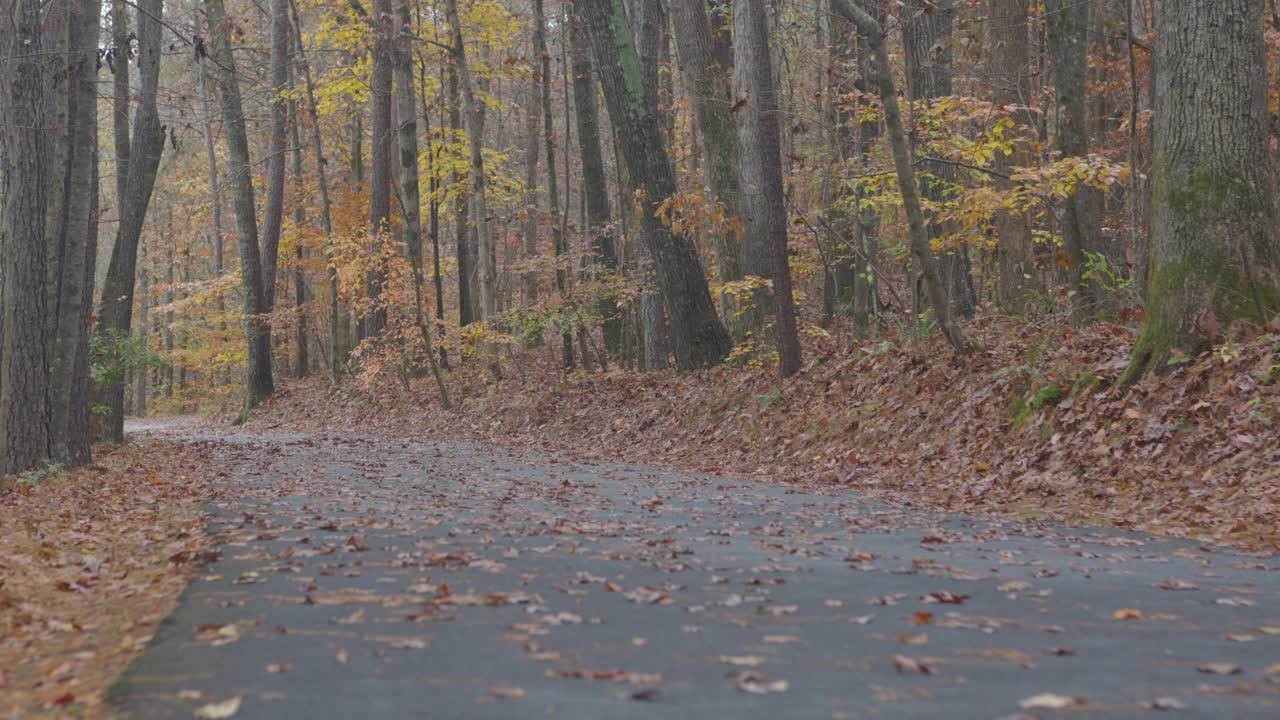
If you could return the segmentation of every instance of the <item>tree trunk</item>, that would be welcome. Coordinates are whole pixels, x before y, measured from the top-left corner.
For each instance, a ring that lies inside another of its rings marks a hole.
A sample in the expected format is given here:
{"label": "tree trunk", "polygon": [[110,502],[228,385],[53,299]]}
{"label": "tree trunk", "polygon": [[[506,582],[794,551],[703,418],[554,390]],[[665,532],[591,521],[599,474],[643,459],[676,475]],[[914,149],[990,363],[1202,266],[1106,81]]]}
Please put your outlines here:
{"label": "tree trunk", "polygon": [[[598,280],[607,282],[618,273],[618,260],[612,224],[608,187],[601,142],[597,101],[598,93],[591,56],[590,44],[576,6],[571,21],[573,96],[578,133],[578,143],[582,166],[582,183],[593,262]],[[603,333],[606,352],[619,359],[623,350],[623,325],[619,309],[612,295],[605,293],[599,297],[596,310],[603,320]]]}
{"label": "tree trunk", "polygon": [[263,212],[261,257],[263,264],[262,276],[265,305],[268,311],[274,308],[276,279],[280,239],[282,228],[288,142],[288,103],[290,51],[289,0],[271,0],[270,99],[270,133],[265,204]]}
{"label": "tree trunk", "polygon": [[325,235],[325,247],[328,263],[327,271],[329,287],[329,315],[331,340],[330,357],[330,371],[335,381],[342,366],[346,351],[340,341],[343,335],[341,328],[343,321],[339,303],[337,269],[332,260],[332,227],[331,206],[327,178],[327,163],[324,157],[314,85],[309,64],[301,38],[301,25],[296,6],[291,1],[291,9],[294,20],[295,43],[298,52],[299,66],[303,74],[312,130],[310,138],[313,158],[317,173],[317,183],[321,206],[322,229]]}
{"label": "tree trunk", "polygon": [[[730,68],[722,64],[728,59],[719,57],[715,32],[707,12],[705,0],[671,0],[677,50],[683,75],[687,81],[687,90],[694,108],[705,161],[705,179],[712,199],[724,206],[725,217],[741,223],[742,216],[738,174],[738,147],[733,115],[730,111],[734,101],[728,80]],[[739,264],[739,234],[731,227],[715,236],[717,280],[723,284],[743,279]],[[728,292],[721,295],[721,313],[726,318],[732,317],[735,307]],[[740,335],[737,323],[730,321],[731,330]]]}
{"label": "tree trunk", "polygon": [[[303,244],[299,238],[295,243],[293,275],[295,313],[294,337],[295,353],[294,377],[301,378],[308,376],[310,366],[308,328],[309,324],[306,306],[310,295],[304,267],[306,256]],[[292,98],[295,91],[292,50],[294,46],[292,32],[289,31],[289,44],[291,51],[289,78],[290,99],[288,103],[290,146],[294,194],[295,199],[300,197],[304,180],[302,152],[303,145],[301,133],[298,102]],[[306,204],[295,200],[293,219],[295,235],[306,224]],[[312,131],[319,133],[319,127]]]}
{"label": "tree trunk", "polygon": [[[669,140],[660,116],[658,95],[659,61],[663,29],[662,0],[632,0],[632,24],[645,92],[650,105],[659,115],[659,136],[664,152]],[[669,367],[665,310],[660,293],[653,290],[651,283],[647,283],[640,297],[641,319],[646,357],[646,365],[649,370],[663,369]]]}
{"label": "tree trunk", "polygon": [[[1053,62],[1054,100],[1054,150],[1062,157],[1084,157],[1089,150],[1087,99],[1087,62],[1090,3],[1073,0],[1046,0],[1047,17],[1048,53]],[[1077,320],[1084,321],[1093,316],[1096,304],[1100,299],[1095,287],[1083,279],[1086,252],[1097,252],[1099,248],[1099,200],[1097,191],[1089,187],[1077,186],[1076,191],[1063,203],[1062,236],[1068,282],[1073,291],[1077,291],[1074,313]]]}
{"label": "tree trunk", "polygon": [[[163,149],[164,136],[157,109],[157,100],[162,42],[162,0],[143,0],[139,3],[138,24],[139,29],[138,62],[140,89],[136,96],[137,108],[133,119],[132,136],[128,142],[128,163],[122,193],[118,198],[120,221],[104,285],[98,318],[98,329],[122,337],[128,337],[131,325],[138,248]],[[124,387],[118,384],[100,389],[109,412],[104,429],[105,439],[123,441]],[[121,119],[116,116],[117,129]],[[124,65],[118,57],[118,66]]]}
{"label": "tree trunk", "polygon": [[82,346],[87,340],[85,310],[92,305],[93,276],[86,271],[89,249],[96,249],[96,239],[88,235],[97,226],[93,220],[97,114],[97,57],[100,22],[100,4],[95,0],[80,0],[70,4],[68,66],[66,70],[68,131],[65,135],[64,169],[51,168],[61,181],[54,184],[56,191],[64,195],[56,228],[46,228],[47,234],[52,230],[52,249],[58,257],[51,296],[52,303],[47,309],[52,320],[49,341],[50,386],[49,393],[51,450],[54,461],[74,465],[89,461],[91,437],[78,431],[88,407],[77,393],[83,384],[77,376]]}
{"label": "tree trunk", "polygon": [[229,153],[229,170],[233,188],[241,271],[241,287],[244,298],[245,328],[247,347],[245,401],[246,412],[268,398],[273,391],[270,325],[263,318],[269,312],[263,282],[255,204],[246,127],[224,0],[207,0],[209,32],[216,45],[215,59],[216,79],[220,92],[224,127]]}
{"label": "tree trunk", "polygon": [[475,95],[473,79],[469,68],[458,9],[457,0],[446,0],[446,11],[451,28],[455,62],[470,146],[472,191],[471,196],[471,218],[476,225],[478,241],[477,245],[478,257],[479,293],[481,319],[490,319],[496,314],[496,260],[487,203],[487,183],[483,155],[482,109]]}
{"label": "tree trunk", "polygon": [[637,54],[626,21],[622,0],[582,0],[583,18],[591,36],[604,94],[611,119],[618,129],[618,139],[633,189],[641,193],[642,235],[654,261],[658,284],[669,313],[671,346],[678,368],[685,371],[718,363],[731,350],[731,341],[715,313],[706,278],[692,243],[686,237],[671,232],[656,215],[657,207],[675,193],[676,185],[671,165],[663,147],[656,110],[648,100]]}
{"label": "tree trunk", "polygon": [[[476,250],[471,240],[469,228],[470,200],[465,202],[455,198],[455,223],[456,257],[458,267],[459,327],[465,327],[477,320],[479,314],[477,266]],[[450,65],[447,87],[449,95],[449,117],[451,130],[465,133],[466,129],[463,120],[463,105],[456,61]],[[462,173],[455,169],[451,180],[460,187],[465,183]],[[457,197],[463,197],[460,191]]]}
{"label": "tree trunk", "polygon": [[6,473],[22,473],[50,458],[46,308],[47,298],[45,292],[47,253],[46,231],[47,143],[42,70],[40,3],[36,0],[16,0],[6,6],[11,25],[5,39],[4,57],[11,59],[2,69],[0,157],[3,163],[3,222],[0,241],[0,299],[0,456]]}
{"label": "tree trunk", "polygon": [[[542,134],[546,156],[549,220],[557,263],[555,273],[557,290],[563,303],[568,299],[569,268],[562,266],[561,260],[566,251],[565,240],[561,224],[561,216],[552,107],[551,88],[551,58],[547,48],[543,0],[534,0],[534,54],[540,64],[539,78],[542,119]],[[574,368],[574,359],[571,327],[561,327],[562,365],[567,371]]]}
{"label": "tree trunk", "polygon": [[[737,143],[740,150],[738,167],[741,196],[741,222],[743,231],[738,264],[743,276],[772,280],[773,274],[769,246],[771,229],[770,204],[765,187],[766,159],[760,150],[761,122],[760,95],[771,91],[772,77],[767,88],[757,87],[758,78],[765,76],[757,70],[759,65],[771,68],[771,50],[767,43],[762,47],[753,47],[747,39],[752,35],[749,26],[755,20],[749,12],[734,12],[734,66],[733,89],[736,112],[730,113],[736,127]],[[758,332],[766,322],[767,308],[772,302],[772,292],[764,287],[743,295],[738,314],[743,332]]]}
{"label": "tree trunk", "polygon": [[[374,36],[373,65],[371,79],[371,126],[372,134],[369,200],[369,227],[375,242],[382,242],[390,230],[391,192],[392,95],[394,61],[390,26],[392,22],[391,0],[372,0],[372,17],[368,19]],[[366,290],[372,306],[363,320],[363,337],[370,340],[380,337],[385,330],[387,322],[387,310],[381,298],[385,275],[381,266],[369,271],[366,281]]]}
{"label": "tree trunk", "polygon": [[[867,333],[879,309],[877,303],[878,275],[877,259],[878,253],[877,241],[878,215],[874,210],[859,210],[864,194],[860,187],[846,181],[837,181],[836,200],[827,213],[840,233],[835,250],[832,301],[846,308],[852,315],[854,328],[861,333]],[[871,90],[869,79],[872,61],[866,40],[849,19],[834,11],[831,18],[833,63],[853,71],[850,76],[835,75],[841,82],[833,81],[831,87],[835,123],[834,144],[841,169],[853,168],[855,174],[863,172],[871,165],[871,149],[881,134],[880,123],[876,120],[858,121],[856,113],[844,98],[853,90]]]}
{"label": "tree trunk", "polygon": [[[903,28],[909,95],[912,102],[927,105],[934,99],[952,94],[952,50],[953,0],[909,0],[903,12],[910,15],[904,19]],[[961,242],[958,246],[945,248],[940,265],[945,286],[955,312],[962,317],[972,317],[976,309],[977,301],[970,272],[967,246]],[[937,204],[945,203],[955,185],[954,167],[944,163],[916,160],[922,172],[919,177],[921,195],[927,202]],[[949,228],[943,224],[930,221],[927,227],[931,244],[948,233]]]}
{"label": "tree trunk", "polygon": [[883,107],[895,168],[908,221],[909,242],[913,258],[921,272],[926,291],[942,333],[957,352],[964,354],[976,350],[978,346],[968,338],[954,321],[944,285],[930,246],[905,130],[903,126],[897,93],[885,43],[884,30],[878,22],[850,0],[835,0],[837,10],[857,25],[864,35],[873,55],[878,91]]}
{"label": "tree trunk", "polygon": [[[1028,27],[1028,0],[988,0],[987,38],[990,49],[990,68],[994,78],[992,100],[999,105],[1032,106],[1034,99],[1031,84],[1031,66]],[[1021,314],[1025,312],[1032,297],[1041,290],[1036,268],[1030,220],[1025,212],[1005,210],[995,215],[994,224],[997,237],[998,279],[996,298],[999,309],[1012,314]],[[1014,112],[1015,125],[1010,134],[1015,147],[1011,155],[996,154],[993,164],[995,170],[1006,173],[1015,167],[1032,165],[1034,159],[1027,148],[1020,145],[1034,136],[1035,118],[1029,110]],[[1009,180],[999,184],[1007,192],[1013,186]]]}
{"label": "tree trunk", "polygon": [[[539,236],[539,176],[538,171],[541,152],[540,136],[542,132],[541,63],[529,85],[527,103],[525,107],[527,134],[525,153],[525,216],[523,226],[523,260],[529,266],[521,273],[522,303],[524,307],[529,308],[536,304],[538,292],[538,272],[534,267],[538,254]],[[535,39],[533,45],[533,55],[536,62],[545,48],[539,49],[543,23],[539,11],[535,18]],[[540,4],[535,7],[540,10]]]}
{"label": "tree trunk", "polygon": [[[755,214],[746,237],[751,238],[756,231],[768,262],[765,268],[773,281],[773,300],[780,375],[786,379],[800,370],[800,351],[789,263],[787,210],[784,196],[780,121],[770,48],[770,30],[769,15],[764,0],[739,0],[735,55],[739,71],[749,83],[742,86],[750,100],[739,112],[739,146],[752,161],[741,166],[756,171],[749,177],[744,173],[742,185],[751,199],[748,212]],[[751,264],[745,264],[744,269],[751,273]]]}
{"label": "tree trunk", "polygon": [[421,206],[418,155],[414,66],[412,45],[413,37],[409,0],[403,0],[397,5],[398,21],[394,38],[395,57],[394,80],[398,122],[397,135],[399,155],[399,182],[404,250],[411,269],[415,306],[415,322],[424,345],[424,351],[444,408],[450,410],[451,404],[433,346],[432,335],[423,311],[423,284],[420,210]]}
{"label": "tree trunk", "polygon": [[1267,84],[1264,72],[1263,0],[1187,0],[1175,12],[1167,9],[1157,14],[1156,76],[1155,95],[1156,113],[1149,295],[1143,330],[1134,347],[1123,381],[1132,383],[1147,373],[1162,370],[1175,353],[1194,356],[1222,339],[1235,321],[1263,324],[1280,310],[1280,245],[1274,172],[1268,142]]}

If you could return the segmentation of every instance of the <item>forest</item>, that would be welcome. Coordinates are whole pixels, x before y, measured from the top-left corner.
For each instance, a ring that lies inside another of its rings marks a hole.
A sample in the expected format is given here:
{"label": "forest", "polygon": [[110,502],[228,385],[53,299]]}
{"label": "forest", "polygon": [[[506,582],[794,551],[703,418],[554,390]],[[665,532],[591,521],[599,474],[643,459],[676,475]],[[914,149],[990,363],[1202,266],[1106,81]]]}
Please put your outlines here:
{"label": "forest", "polygon": [[[135,656],[142,667],[164,649],[139,630],[105,654],[54,663],[86,642],[81,601],[96,587],[128,626],[154,626],[239,535],[205,527],[219,512],[245,516],[240,533],[285,526],[265,499],[290,472],[328,513],[353,493],[383,498],[377,458],[399,443],[482,442],[492,455],[441,445],[432,452],[475,482],[455,490],[492,502],[483,468],[514,452],[531,478],[559,477],[541,453],[585,463],[636,463],[752,479],[744,497],[784,484],[800,492],[846,492],[908,508],[1153,533],[1270,554],[1280,538],[1280,207],[1274,166],[1280,146],[1280,9],[1274,0],[8,0],[0,44],[0,552],[0,704],[60,714],[147,707],[107,702],[104,685]],[[509,588],[472,594],[432,579],[428,612],[529,602]],[[741,669],[731,684],[750,697],[782,693],[788,683]],[[148,589],[101,568],[150,546],[165,550],[134,568]],[[415,521],[408,488],[390,494],[378,528]],[[1027,710],[1088,706],[1084,695],[1021,692]],[[678,489],[657,482],[636,513],[676,512]],[[192,697],[198,717],[231,717],[242,707],[212,693]],[[228,641],[234,620],[207,620],[192,632],[199,643]],[[667,605],[677,590],[652,579],[631,603]],[[491,679],[485,702],[519,702],[526,690]],[[931,663],[895,654],[894,677],[933,674]],[[653,691],[652,677],[630,673],[596,679]],[[271,456],[271,482],[255,485],[247,466]],[[286,431],[323,450],[295,458]],[[613,538],[599,523],[582,520],[574,532]],[[520,503],[555,503],[555,484]],[[356,531],[339,552],[369,550]],[[680,511],[717,503],[694,492]],[[436,477],[403,458],[401,472]]]}
{"label": "forest", "polygon": [[1140,326],[1122,381],[1125,385],[1269,327],[1279,301],[1271,166],[1276,90],[1261,70],[1274,61],[1274,17],[1259,1],[1205,5],[1204,14],[1231,17],[1230,27],[1205,29],[1193,13],[1170,13],[1162,46],[1150,3],[1105,1],[742,4],[706,2],[404,3],[394,6],[295,1],[243,7],[81,3],[15,10],[17,33],[38,55],[10,51],[5,169],[5,458],[11,472],[88,459],[93,439],[121,440],[124,416],[257,407],[284,375],[397,387],[428,376],[446,408],[454,367],[481,366],[495,378],[553,357],[566,374],[767,365],[787,379],[820,354],[881,338],[941,335],[957,357],[984,351],[968,325],[989,316]]}

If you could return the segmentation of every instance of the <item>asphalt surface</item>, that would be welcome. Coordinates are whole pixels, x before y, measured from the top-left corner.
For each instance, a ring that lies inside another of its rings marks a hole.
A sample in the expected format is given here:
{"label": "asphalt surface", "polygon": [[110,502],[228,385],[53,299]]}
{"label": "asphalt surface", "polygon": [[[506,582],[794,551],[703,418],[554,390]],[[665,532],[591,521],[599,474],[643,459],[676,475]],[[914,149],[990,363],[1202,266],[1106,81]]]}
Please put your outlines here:
{"label": "asphalt surface", "polygon": [[175,441],[212,444],[228,496],[211,507],[219,551],[210,556],[147,651],[112,689],[112,703],[131,718],[214,717],[233,709],[235,718],[993,718],[1126,717],[1280,718],[1280,561],[1131,533],[936,514],[881,504],[853,492],[772,485],[640,466],[570,462],[476,445],[383,440],[348,434],[262,434],[183,429],[170,433]]}

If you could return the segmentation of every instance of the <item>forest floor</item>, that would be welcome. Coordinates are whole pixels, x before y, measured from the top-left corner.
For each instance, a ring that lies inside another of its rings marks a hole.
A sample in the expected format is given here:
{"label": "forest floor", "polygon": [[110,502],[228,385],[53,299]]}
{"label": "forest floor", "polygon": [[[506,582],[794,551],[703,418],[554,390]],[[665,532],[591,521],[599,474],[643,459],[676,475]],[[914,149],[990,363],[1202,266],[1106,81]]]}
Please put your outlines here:
{"label": "forest floor", "polygon": [[557,346],[517,353],[500,381],[476,360],[448,374],[456,411],[442,410],[429,379],[365,378],[336,386],[320,378],[284,384],[270,405],[256,413],[248,428],[353,429],[396,437],[471,440],[583,458],[653,463],[717,473],[726,472],[810,487],[821,485],[847,486],[904,506],[1121,527],[1258,549],[1280,548],[1280,330],[1239,340],[1128,389],[1117,385],[1133,339],[1132,330],[1102,323],[1082,330],[1064,321],[1033,323],[990,317],[969,328],[986,350],[973,357],[956,358],[938,337],[904,340],[891,335],[858,343],[814,336],[806,337],[807,368],[795,378],[779,383],[772,367],[723,367],[699,373],[578,372],[562,377]]}
{"label": "forest floor", "polygon": [[103,692],[115,676],[148,645],[157,624],[172,611],[210,542],[200,504],[212,496],[215,471],[209,469],[207,451],[197,445],[144,441],[115,448],[98,448],[94,463],[70,473],[50,472],[42,476],[0,482],[0,717],[101,716]]}
{"label": "forest floor", "polygon": [[133,718],[583,718],[972,718],[1127,717],[1178,709],[1196,717],[1271,718],[1280,706],[1280,565],[1273,560],[1113,529],[1072,530],[1047,521],[1000,520],[893,507],[839,486],[797,487],[630,464],[567,461],[537,452],[339,432],[301,432],[172,426],[163,437],[176,444],[212,445],[222,493],[208,505],[219,550],[198,575],[147,651],[112,688],[108,703]]}

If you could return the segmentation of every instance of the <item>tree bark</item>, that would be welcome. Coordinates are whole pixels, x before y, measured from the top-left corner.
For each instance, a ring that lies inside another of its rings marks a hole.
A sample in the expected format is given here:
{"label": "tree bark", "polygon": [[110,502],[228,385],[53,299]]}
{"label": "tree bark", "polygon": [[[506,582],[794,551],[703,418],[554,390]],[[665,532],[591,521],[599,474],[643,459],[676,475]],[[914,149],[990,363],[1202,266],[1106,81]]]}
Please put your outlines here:
{"label": "tree bark", "polygon": [[207,0],[209,34],[216,44],[215,65],[218,69],[216,80],[220,92],[224,128],[229,154],[229,171],[233,188],[241,271],[241,287],[244,298],[245,326],[247,349],[245,399],[245,412],[267,399],[273,391],[270,325],[263,318],[270,311],[265,297],[247,133],[228,21],[223,0]]}
{"label": "tree bark", "polygon": [[[1087,64],[1090,3],[1073,0],[1046,0],[1048,51],[1053,62],[1054,104],[1054,149],[1060,157],[1083,157],[1089,153],[1087,79]],[[1067,278],[1070,286],[1076,293],[1073,313],[1079,322],[1092,318],[1099,297],[1096,287],[1085,281],[1083,275],[1087,252],[1099,252],[1099,200],[1097,191],[1089,187],[1077,186],[1076,191],[1063,203],[1062,234]]]}
{"label": "tree bark", "polygon": [[1130,383],[1165,367],[1176,351],[1192,357],[1220,341],[1237,320],[1263,325],[1280,310],[1280,242],[1276,230],[1279,218],[1272,155],[1264,150],[1269,142],[1266,77],[1264,72],[1263,0],[1187,0],[1175,12],[1168,9],[1157,14],[1156,75],[1155,95],[1156,113],[1149,295],[1143,329],[1134,347],[1123,380]]}
{"label": "tree bark", "polygon": [[[576,4],[570,27],[573,58],[573,96],[578,133],[578,143],[582,166],[582,183],[593,262],[598,280],[606,282],[618,273],[618,261],[601,140],[597,101],[598,95],[589,42]],[[618,306],[612,295],[605,293],[599,297],[596,310],[603,320],[603,334],[606,351],[615,358],[620,358],[623,350],[623,324]]]}
{"label": "tree bark", "polygon": [[0,229],[0,299],[0,455],[6,473],[22,473],[50,458],[46,302],[47,241],[46,237],[47,149],[40,7],[38,0],[12,0],[4,8],[12,23],[4,39],[7,62],[1,69],[4,87],[0,88],[0,156],[3,160],[3,225]]}
{"label": "tree bark", "polygon": [[262,277],[265,305],[269,313],[274,307],[276,279],[283,214],[286,167],[288,160],[288,111],[289,71],[291,36],[289,20],[289,0],[271,0],[271,34],[269,98],[270,104],[270,133],[265,204],[263,211],[261,259],[263,264]]}
{"label": "tree bark", "polygon": [[[463,195],[460,191],[455,199],[454,217],[455,221],[456,259],[458,267],[459,327],[464,327],[476,321],[479,315],[478,280],[476,275],[477,253],[470,236],[469,219],[471,202],[469,197],[465,202],[460,199]],[[463,103],[458,76],[456,59],[450,66],[447,87],[449,95],[449,118],[451,131],[466,133],[466,127],[463,121]],[[465,181],[463,175],[455,169],[451,179],[456,186],[462,187]]]}
{"label": "tree bark", "polygon": [[314,82],[301,37],[301,25],[296,6],[291,1],[291,10],[294,21],[295,42],[298,52],[299,66],[303,74],[312,130],[310,137],[312,154],[317,173],[317,182],[321,208],[322,229],[325,235],[329,291],[330,351],[330,374],[336,380],[343,364],[343,358],[346,352],[340,341],[342,337],[341,327],[343,322],[339,302],[337,269],[332,260],[332,231],[331,202],[328,187],[327,168],[319,122]]}
{"label": "tree bark", "polygon": [[[1029,45],[1027,0],[988,0],[987,38],[990,51],[990,68],[994,78],[992,100],[999,105],[1030,107],[1033,103],[1031,80],[1032,71]],[[998,280],[996,298],[998,306],[1005,312],[1019,315],[1025,312],[1032,297],[1041,290],[1036,267],[1030,220],[1024,212],[1006,210],[998,212],[993,222],[997,238]],[[995,170],[1006,173],[1015,167],[1032,165],[1034,159],[1025,147],[1018,144],[1010,155],[997,154],[993,164]],[[1009,135],[1015,144],[1024,142],[1034,135],[1035,119],[1030,110],[1020,110],[1013,113],[1015,124]],[[1012,181],[1002,181],[999,186],[1006,191],[1011,189]]]}
{"label": "tree bark", "polygon": [[[120,210],[120,219],[104,285],[98,316],[98,331],[115,332],[121,337],[127,336],[131,327],[138,247],[154,186],[165,139],[157,108],[157,102],[162,44],[163,0],[141,0],[138,5],[138,64],[140,88],[136,96],[137,108],[133,117],[132,136],[128,141],[128,165],[117,200]],[[123,441],[124,387],[118,384],[100,389],[108,411],[103,429],[105,440]],[[115,120],[117,131],[128,122],[117,114]],[[117,72],[128,63],[117,58]],[[130,91],[127,83],[123,89],[127,95]]]}
{"label": "tree bark", "polygon": [[451,27],[454,56],[470,147],[472,192],[470,197],[472,221],[476,224],[478,243],[479,300],[481,319],[489,319],[496,314],[496,261],[487,203],[487,181],[483,156],[482,110],[475,94],[462,32],[457,0],[446,0],[446,13]]}
{"label": "tree bark", "polygon": [[[660,68],[659,64],[663,27],[662,0],[632,0],[632,27],[644,88],[649,104],[659,116],[659,135],[661,146],[665,151],[668,141],[659,111],[658,85]],[[666,312],[660,292],[656,292],[647,282],[640,296],[640,312],[646,358],[646,367],[650,370],[669,368],[669,354],[666,324]]]}
{"label": "tree bark", "polygon": [[394,82],[398,122],[397,135],[399,155],[399,182],[404,250],[411,269],[415,303],[415,322],[420,334],[428,364],[444,408],[450,410],[451,404],[433,345],[432,333],[425,319],[423,308],[423,289],[420,186],[418,166],[417,118],[417,106],[415,94],[414,58],[411,44],[413,40],[409,0],[402,0],[397,7],[397,25],[394,44],[395,52]]}
{"label": "tree bark", "polygon": [[[706,0],[670,0],[674,26],[680,30],[674,33],[683,76],[687,79],[687,90],[695,111],[705,162],[704,176],[711,198],[723,206],[726,217],[741,222],[742,215],[738,173],[738,143],[731,109],[734,101],[727,74],[733,69],[723,64],[728,59],[719,57],[716,36],[706,9]],[[743,279],[739,264],[739,234],[730,227],[715,236],[717,280],[723,284]],[[724,317],[731,317],[735,309],[727,292],[721,295],[721,311]],[[731,331],[737,324],[730,321]]]}
{"label": "tree bark", "polygon": [[[372,132],[369,201],[369,227],[375,242],[381,242],[390,231],[391,195],[392,99],[394,61],[390,25],[392,21],[391,0],[373,0],[370,23],[374,37],[373,62],[371,81],[371,128]],[[363,319],[363,336],[367,339],[379,338],[385,330],[387,322],[387,310],[381,298],[385,275],[384,269],[379,267],[369,271],[366,280],[366,291],[372,307]]]}
{"label": "tree bark", "polygon": [[611,120],[619,130],[618,139],[633,189],[639,192],[642,217],[642,236],[654,261],[659,286],[669,313],[671,345],[678,369],[685,371],[718,363],[731,350],[731,342],[715,311],[704,273],[692,243],[685,236],[672,233],[655,214],[658,206],[674,194],[676,187],[672,167],[663,147],[656,111],[648,99],[622,0],[582,0],[583,19],[590,33],[602,85]]}
{"label": "tree bark", "polygon": [[[738,112],[740,123],[739,145],[752,162],[742,164],[756,171],[750,179],[744,174],[742,185],[749,197],[758,198],[749,203],[759,214],[751,220],[754,228],[746,234],[750,239],[756,231],[768,262],[765,267],[773,281],[773,300],[780,376],[787,378],[799,371],[801,358],[790,272],[788,242],[788,218],[784,195],[779,112],[771,58],[769,14],[763,0],[739,0],[737,16],[740,20],[735,51],[737,66],[749,84],[744,86],[751,100]],[[749,273],[752,264],[746,264]]]}
{"label": "tree bark", "polygon": [[51,289],[49,353],[50,375],[49,393],[51,450],[54,461],[75,466],[89,461],[91,439],[83,429],[88,400],[78,393],[83,385],[77,373],[88,370],[79,363],[83,344],[87,342],[86,309],[92,305],[93,276],[86,271],[91,248],[96,253],[96,239],[88,235],[97,225],[93,222],[97,125],[97,57],[100,22],[100,4],[95,0],[80,0],[70,3],[68,56],[66,72],[67,129],[62,169],[50,167],[60,181],[52,185],[63,197],[55,228],[45,228],[53,241],[49,247],[58,257]]}

